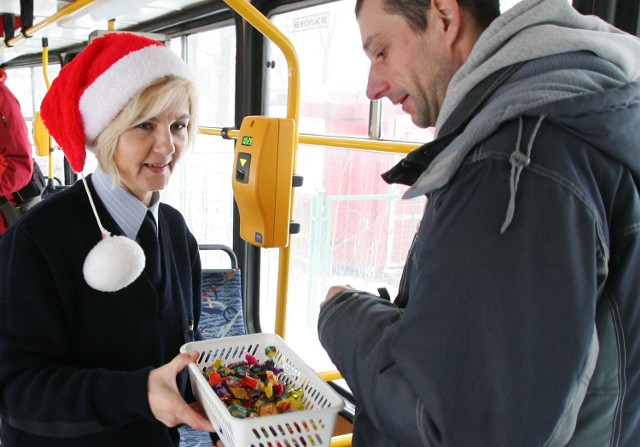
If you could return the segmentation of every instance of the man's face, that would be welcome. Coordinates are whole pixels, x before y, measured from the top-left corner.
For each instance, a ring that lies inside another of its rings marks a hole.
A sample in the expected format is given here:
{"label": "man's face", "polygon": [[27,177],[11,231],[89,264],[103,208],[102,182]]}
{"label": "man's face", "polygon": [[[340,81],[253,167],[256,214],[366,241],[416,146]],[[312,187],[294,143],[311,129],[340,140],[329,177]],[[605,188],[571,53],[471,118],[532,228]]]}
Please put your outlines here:
{"label": "man's face", "polygon": [[435,125],[449,82],[459,65],[455,64],[447,50],[445,38],[445,27],[436,14],[429,14],[427,29],[419,34],[413,31],[403,17],[389,14],[383,10],[383,0],[365,0],[358,15],[358,20],[364,50],[371,63],[366,94],[369,99],[373,100],[386,97],[394,104],[401,104],[403,111],[411,115],[412,121],[416,126],[424,128]]}

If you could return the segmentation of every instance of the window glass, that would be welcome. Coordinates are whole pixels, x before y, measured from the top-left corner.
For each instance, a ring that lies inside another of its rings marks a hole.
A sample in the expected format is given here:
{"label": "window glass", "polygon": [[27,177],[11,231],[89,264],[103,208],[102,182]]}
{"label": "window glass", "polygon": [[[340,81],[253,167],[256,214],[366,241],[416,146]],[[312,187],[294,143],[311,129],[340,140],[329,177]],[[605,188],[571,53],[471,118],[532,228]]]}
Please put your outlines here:
{"label": "window glass", "polygon": [[[304,178],[303,186],[295,189],[294,220],[302,225],[299,233],[291,236],[291,254],[286,331],[287,343],[317,370],[333,369],[331,363],[318,341],[316,325],[319,307],[331,285],[344,284],[374,292],[380,287],[387,287],[391,296],[395,296],[407,252],[424,207],[424,199],[404,201],[400,197],[406,188],[385,183],[380,176],[401,159],[403,155],[300,144],[297,155],[296,172]],[[292,41],[300,62],[301,102],[300,133],[367,138],[369,123],[369,102],[365,94],[369,63],[362,51],[359,32],[354,13],[355,0],[344,0],[272,16],[272,21]],[[268,55],[268,116],[287,116],[287,62],[278,47],[270,45]],[[262,253],[261,294],[261,322],[263,331],[273,331],[277,293],[279,249],[264,249]],[[382,113],[382,128],[387,129],[386,138],[415,141],[416,147],[432,138],[428,130],[415,128],[401,110]]]}
{"label": "window glass", "polygon": [[[342,0],[273,16],[272,21],[291,41],[296,51],[300,66],[301,96],[300,133],[344,136],[367,137],[369,130],[369,118],[370,102],[365,95],[369,63],[362,49],[361,39],[354,12],[355,0]],[[268,99],[270,114],[274,116],[286,116],[289,79],[287,61],[278,47],[270,44],[268,54]],[[430,131],[416,128],[400,106],[394,106],[387,100],[382,100],[381,138],[407,141],[426,142],[433,138]]]}
{"label": "window glass", "polygon": [[[7,85],[14,94],[19,100],[22,112],[25,119],[32,144],[34,140],[33,135],[34,110],[39,111],[40,106],[42,99],[46,93],[47,89],[42,67],[11,68],[7,70]],[[64,155],[57,145],[54,141],[52,146],[53,150],[50,155],[38,156],[34,145],[33,153],[35,160],[38,164],[46,177],[52,176],[55,180],[55,184],[60,185],[64,177],[63,170],[63,165]],[[51,83],[57,76],[60,70],[60,64],[52,64],[47,67],[48,78]]]}
{"label": "window glass", "polygon": [[16,97],[20,103],[22,113],[26,120],[30,120],[33,116],[33,105],[34,101],[33,96],[32,69],[27,67],[25,68],[17,68],[7,69],[7,79],[5,83],[6,85]]}
{"label": "window glass", "polygon": [[[180,210],[185,217],[188,225],[200,244],[219,244],[232,245],[232,236],[233,196],[231,184],[231,166],[233,166],[234,146],[233,141],[199,133],[193,148],[186,154],[174,173],[168,187],[161,193],[162,200]],[[198,126],[229,127],[234,124],[235,78],[235,32],[233,27],[228,26],[188,36],[186,58],[195,75],[199,93]],[[208,268],[227,268],[230,262],[226,259],[219,263],[213,262]],[[171,46],[174,51],[181,53],[181,39],[173,39]]]}
{"label": "window glass", "polygon": [[[331,363],[317,340],[317,318],[320,305],[331,285],[347,284],[360,289],[374,292],[381,287],[387,288],[391,296],[395,297],[406,255],[424,208],[424,199],[405,201],[400,199],[403,188],[383,182],[379,175],[395,164],[400,157],[396,155],[323,147],[300,145],[298,171],[304,178],[304,186],[295,190],[294,220],[301,225],[300,233],[291,236],[291,254],[286,333],[287,342],[317,370],[332,369]],[[262,316],[263,330],[273,331],[277,291],[278,249],[265,249],[263,253],[261,282]]]}

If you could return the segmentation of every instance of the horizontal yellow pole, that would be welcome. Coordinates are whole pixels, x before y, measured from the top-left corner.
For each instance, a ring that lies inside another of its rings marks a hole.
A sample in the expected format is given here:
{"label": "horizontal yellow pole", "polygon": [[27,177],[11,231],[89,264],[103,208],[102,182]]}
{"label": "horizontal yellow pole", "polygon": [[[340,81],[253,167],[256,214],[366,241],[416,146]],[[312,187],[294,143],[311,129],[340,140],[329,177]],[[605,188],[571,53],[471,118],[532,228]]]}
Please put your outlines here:
{"label": "horizontal yellow pole", "polygon": [[[200,127],[198,129],[198,133],[207,135],[218,136],[222,136],[222,128]],[[234,129],[228,129],[227,133],[229,137],[234,138],[238,137],[239,131],[240,130]]]}
{"label": "horizontal yellow pole", "polygon": [[[410,143],[363,139],[334,137],[310,135],[301,135],[299,137],[299,143],[303,144],[335,147],[364,150],[405,154],[420,146],[420,143]],[[202,134],[217,136],[221,136],[222,132],[221,128],[200,127],[198,131]],[[227,133],[229,137],[233,138],[237,137],[239,131],[234,129],[229,129]]]}
{"label": "horizontal yellow pole", "polygon": [[352,138],[331,137],[310,135],[300,135],[300,143],[305,144],[327,146],[355,149],[378,151],[404,154],[421,146],[421,143],[408,143]]}
{"label": "horizontal yellow pole", "polygon": [[85,7],[93,3],[98,0],[75,0],[75,1],[48,17],[40,21],[29,28],[23,30],[22,34],[17,35],[7,41],[8,43],[0,42],[0,51],[8,47],[12,47],[21,41],[36,34],[49,26],[56,23],[62,19],[67,17]]}
{"label": "horizontal yellow pole", "polygon": [[330,371],[318,372],[318,375],[324,380],[328,382],[331,381],[338,380],[342,379],[340,372],[336,370],[337,371]]}
{"label": "horizontal yellow pole", "polygon": [[331,447],[347,447],[351,446],[352,442],[352,434],[343,434],[345,435],[340,435],[332,437],[331,442]]}

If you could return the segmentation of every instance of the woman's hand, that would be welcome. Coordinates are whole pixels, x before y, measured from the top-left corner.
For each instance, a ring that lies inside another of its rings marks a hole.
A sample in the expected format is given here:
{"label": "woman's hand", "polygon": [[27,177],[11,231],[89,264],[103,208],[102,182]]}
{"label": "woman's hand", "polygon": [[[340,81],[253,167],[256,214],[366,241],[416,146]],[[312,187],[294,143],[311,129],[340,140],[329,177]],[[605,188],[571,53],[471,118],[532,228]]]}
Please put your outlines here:
{"label": "woman's hand", "polygon": [[185,423],[195,430],[213,432],[214,428],[206,416],[200,403],[187,404],[179,392],[176,381],[177,376],[188,364],[197,360],[199,352],[193,352],[179,354],[170,362],[150,372],[147,384],[147,394],[151,411],[155,418],[168,427],[173,427]]}

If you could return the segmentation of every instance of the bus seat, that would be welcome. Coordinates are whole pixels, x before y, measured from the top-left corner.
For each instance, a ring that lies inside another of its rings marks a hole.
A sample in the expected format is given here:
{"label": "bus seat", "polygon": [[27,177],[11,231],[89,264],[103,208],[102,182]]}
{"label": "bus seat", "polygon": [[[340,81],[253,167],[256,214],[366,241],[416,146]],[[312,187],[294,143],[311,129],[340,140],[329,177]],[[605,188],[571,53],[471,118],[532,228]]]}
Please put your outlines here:
{"label": "bus seat", "polygon": [[[241,289],[241,275],[238,265],[237,257],[229,246],[218,244],[200,245],[201,253],[211,250],[220,250],[228,255],[230,262],[230,268],[211,268],[203,267],[202,276],[202,304],[199,329],[204,339],[225,337],[245,334],[245,329]],[[203,265],[206,265],[206,259],[203,258]]]}
{"label": "bus seat", "polygon": [[[217,338],[245,334],[244,316],[242,304],[241,283],[241,276],[236,255],[229,246],[217,244],[201,244],[199,247],[202,255],[211,250],[220,251],[228,255],[230,262],[230,268],[208,268],[206,256],[202,256],[203,260],[202,279],[202,310],[199,328],[204,339]],[[207,447],[211,445],[209,433],[196,431],[185,425],[179,428],[181,440],[180,447]]]}

